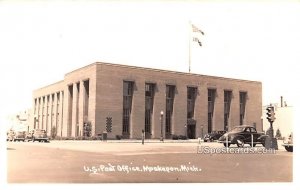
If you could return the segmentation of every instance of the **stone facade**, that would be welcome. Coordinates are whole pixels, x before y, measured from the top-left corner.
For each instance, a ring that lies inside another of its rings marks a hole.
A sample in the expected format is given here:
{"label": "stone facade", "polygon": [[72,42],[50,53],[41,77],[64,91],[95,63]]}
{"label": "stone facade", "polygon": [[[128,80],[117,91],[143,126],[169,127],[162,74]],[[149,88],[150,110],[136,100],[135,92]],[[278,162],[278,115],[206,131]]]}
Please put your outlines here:
{"label": "stone facade", "polygon": [[[91,136],[103,133],[106,129],[107,122],[107,118],[112,118],[112,132],[108,133],[108,139],[115,139],[117,135],[124,135],[124,91],[123,86],[126,81],[130,82],[133,86],[131,106],[129,117],[130,117],[128,138],[141,138],[141,134],[145,127],[145,115],[145,84],[153,84],[154,88],[153,94],[153,106],[150,118],[151,123],[148,132],[147,138],[158,138],[162,135],[170,139],[174,135],[183,135],[192,138],[201,137],[209,131],[223,130],[242,123],[245,124],[255,125],[258,131],[262,131],[262,125],[261,121],[262,111],[262,86],[260,82],[226,78],[170,71],[145,68],[121,65],[105,63],[95,63],[66,74],[63,81],[48,86],[34,91],[33,94],[33,108],[35,118],[32,123],[31,128],[42,128],[47,129],[49,136],[52,128],[56,128],[58,136],[70,137],[82,136],[84,123],[90,122],[92,127]],[[166,133],[166,85],[174,86],[175,91],[170,122],[170,132]],[[230,110],[228,116],[227,126],[224,126],[224,91],[230,91]],[[192,88],[196,90],[196,94],[192,100],[193,114],[188,122],[187,115],[188,105],[188,88]],[[211,102],[207,101],[212,98],[208,94],[209,89],[215,92]],[[241,93],[245,95],[244,105],[240,105]],[[212,106],[212,113],[210,117],[207,110]],[[244,111],[241,111],[240,107],[245,107]],[[161,127],[163,127],[163,134],[161,134]]]}

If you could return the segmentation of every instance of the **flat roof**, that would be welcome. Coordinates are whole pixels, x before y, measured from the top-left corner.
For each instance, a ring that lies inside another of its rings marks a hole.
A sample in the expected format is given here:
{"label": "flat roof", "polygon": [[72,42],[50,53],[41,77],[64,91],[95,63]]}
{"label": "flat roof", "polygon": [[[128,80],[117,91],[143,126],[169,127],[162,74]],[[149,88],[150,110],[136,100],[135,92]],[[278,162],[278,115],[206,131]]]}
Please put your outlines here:
{"label": "flat roof", "polygon": [[143,67],[133,66],[117,64],[101,62],[96,62],[87,66],[90,66],[95,64],[100,65],[104,65],[109,66],[120,67],[134,69],[143,70],[147,70],[156,72],[171,73],[180,75],[193,76],[209,77],[210,78],[221,79],[230,80],[246,82],[255,83],[261,83],[260,81],[256,81],[250,80],[239,79],[223,77],[209,75],[205,75],[193,73],[189,73],[185,72],[175,71],[159,69]]}
{"label": "flat roof", "polygon": [[[164,73],[169,73],[181,75],[190,76],[198,76],[211,78],[229,80],[245,82],[254,83],[261,83],[260,81],[256,81],[240,79],[223,77],[209,75],[205,75],[201,74],[191,73],[176,71],[160,69],[144,67],[134,66],[118,64],[113,63],[101,62],[96,62],[92,63],[74,70],[67,73],[63,76],[66,76],[73,73],[85,68],[90,67],[97,65],[102,65],[115,67],[124,68],[134,69],[141,70],[145,70]],[[43,89],[62,82],[65,80],[61,80],[61,81],[56,82],[43,87],[39,88],[35,90],[34,91]]]}

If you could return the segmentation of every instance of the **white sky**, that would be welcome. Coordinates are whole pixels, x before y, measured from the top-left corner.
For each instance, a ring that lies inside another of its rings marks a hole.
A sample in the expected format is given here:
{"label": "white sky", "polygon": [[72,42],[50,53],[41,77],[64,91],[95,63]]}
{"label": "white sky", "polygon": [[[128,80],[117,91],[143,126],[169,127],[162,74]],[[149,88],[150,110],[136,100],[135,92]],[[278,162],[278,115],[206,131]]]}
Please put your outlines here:
{"label": "white sky", "polygon": [[296,88],[294,81],[298,77],[300,54],[299,36],[300,32],[299,22],[300,14],[299,3],[240,3],[234,2],[228,3],[186,2],[182,1],[146,3],[129,2],[117,3],[91,1],[87,2],[81,1],[48,2],[30,1],[26,3],[5,1],[0,1],[0,25],[1,101],[1,113],[14,113],[32,106],[31,94],[34,89],[62,80],[65,73],[78,68],[98,61],[188,72],[188,44],[189,20],[206,34],[201,37],[203,46],[199,47],[195,42],[192,46],[192,73],[262,81],[263,85],[263,103],[279,102],[282,95],[289,105],[293,105],[296,99]]}

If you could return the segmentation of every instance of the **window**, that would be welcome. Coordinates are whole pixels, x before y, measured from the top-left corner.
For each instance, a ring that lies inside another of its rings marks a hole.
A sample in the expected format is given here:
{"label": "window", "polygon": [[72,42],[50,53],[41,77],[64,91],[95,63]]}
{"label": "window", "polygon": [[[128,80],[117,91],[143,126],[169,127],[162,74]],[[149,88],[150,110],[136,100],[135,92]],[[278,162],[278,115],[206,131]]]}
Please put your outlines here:
{"label": "window", "polygon": [[215,96],[216,90],[214,89],[208,89],[208,111],[209,113],[213,113],[214,112],[214,108]]}
{"label": "window", "polygon": [[167,85],[166,88],[166,110],[165,123],[165,129],[166,135],[170,135],[172,130],[171,128],[172,126],[172,120],[173,108],[175,93],[175,86],[173,85]]}
{"label": "window", "polygon": [[213,122],[213,118],[214,106],[216,93],[216,89],[208,89],[208,133],[211,133],[212,131]]}
{"label": "window", "polygon": [[34,101],[34,114],[38,113],[37,112],[37,98],[35,98]]}
{"label": "window", "polygon": [[187,118],[190,119],[194,118],[194,112],[195,102],[197,94],[197,88],[193,87],[188,87],[187,90]]}
{"label": "window", "polygon": [[146,137],[149,137],[150,133],[151,134],[152,116],[153,111],[153,107],[155,88],[155,84],[150,83],[146,83],[145,86],[145,129]]}
{"label": "window", "polygon": [[245,131],[245,132],[250,133],[250,128],[246,128]]}
{"label": "window", "polygon": [[43,97],[42,100],[42,121],[41,128],[44,129],[45,114],[45,97]]}
{"label": "window", "polygon": [[246,102],[247,92],[240,92],[239,96],[240,100],[240,125],[243,125],[244,121],[245,112]]}
{"label": "window", "polygon": [[251,128],[250,127],[251,133],[257,133],[257,132],[255,128]]}
{"label": "window", "polygon": [[229,123],[230,108],[232,95],[232,91],[226,91],[225,89],[224,94],[224,130],[226,130],[227,132]]}
{"label": "window", "polygon": [[83,100],[84,108],[83,113],[84,111],[83,115],[84,117],[83,121],[84,120],[83,122],[88,122],[88,118],[89,106],[89,80],[85,80],[84,82],[83,80]]}
{"label": "window", "polygon": [[55,99],[54,98],[54,94],[52,94],[51,97],[51,126],[49,127],[57,127],[55,123],[54,122],[54,103]]}
{"label": "window", "polygon": [[[73,85],[69,85],[68,88],[69,93],[68,110],[69,114],[68,117],[68,121],[67,136],[71,136],[72,132],[72,128],[73,122],[72,123],[73,107]],[[57,94],[57,119],[58,117],[58,113],[59,115],[58,111],[60,98],[59,95],[59,91]]]}
{"label": "window", "polygon": [[123,126],[122,131],[125,138],[129,138],[130,128],[130,118],[131,114],[132,102],[133,90],[134,82],[128,81],[124,81],[123,84]]}

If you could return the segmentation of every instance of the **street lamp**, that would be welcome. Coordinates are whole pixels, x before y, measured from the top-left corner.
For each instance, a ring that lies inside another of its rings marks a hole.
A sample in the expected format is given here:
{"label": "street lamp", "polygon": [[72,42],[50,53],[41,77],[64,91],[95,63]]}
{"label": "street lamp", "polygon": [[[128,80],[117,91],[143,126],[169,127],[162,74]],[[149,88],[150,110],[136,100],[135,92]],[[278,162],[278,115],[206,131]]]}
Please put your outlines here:
{"label": "street lamp", "polygon": [[164,113],[162,110],[160,113],[161,127],[161,134],[160,141],[164,141],[163,134],[163,117]]}

